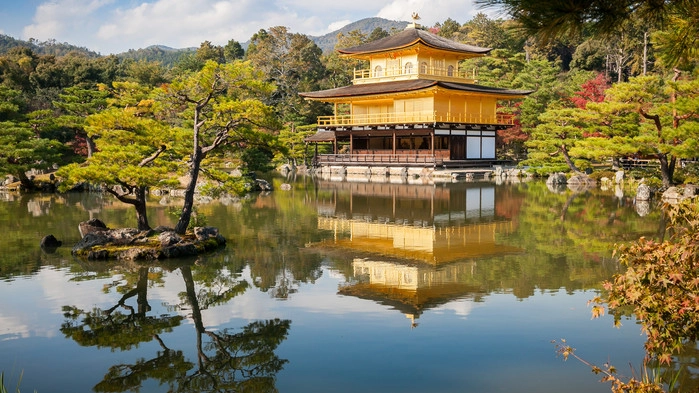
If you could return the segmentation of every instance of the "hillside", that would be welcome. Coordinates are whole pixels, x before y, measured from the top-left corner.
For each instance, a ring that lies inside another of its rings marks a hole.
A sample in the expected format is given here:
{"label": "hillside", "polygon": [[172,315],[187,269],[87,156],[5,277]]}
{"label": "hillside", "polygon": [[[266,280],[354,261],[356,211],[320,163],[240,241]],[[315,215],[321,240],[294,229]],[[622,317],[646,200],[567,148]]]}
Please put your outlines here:
{"label": "hillside", "polygon": [[329,52],[333,50],[337,40],[337,35],[340,33],[347,33],[354,30],[358,30],[368,35],[376,28],[381,28],[391,33],[394,29],[399,31],[404,29],[409,22],[393,21],[376,17],[366,18],[349,24],[339,29],[322,36],[308,36],[325,52]]}
{"label": "hillside", "polygon": [[[376,28],[381,28],[389,32],[403,30],[409,22],[393,21],[375,17],[359,20],[322,36],[308,36],[326,53],[331,52],[334,48],[339,33],[347,33],[354,30],[358,30],[368,35]],[[8,36],[0,34],[0,54],[4,54],[13,47],[22,46],[28,47],[38,54],[48,54],[60,56],[72,51],[78,51],[86,54],[91,57],[99,57],[99,54],[86,48],[79,47],[66,43],[59,43],[54,40],[39,42],[35,40],[25,41]],[[115,55],[118,57],[136,60],[153,61],[158,61],[167,66],[172,66],[184,55],[196,50],[196,48],[184,48],[178,49],[160,45],[153,45],[146,48],[134,49]],[[240,44],[247,50],[248,42]]]}
{"label": "hillside", "polygon": [[136,61],[155,61],[159,62],[166,67],[171,67],[184,55],[196,51],[196,48],[192,48],[176,49],[161,45],[153,45],[148,47],[136,50],[132,49],[126,52],[121,53],[117,55],[119,58],[126,59],[132,59]]}
{"label": "hillside", "polygon": [[35,54],[46,55],[63,56],[70,52],[76,51],[84,54],[90,57],[99,57],[100,54],[83,47],[80,47],[66,43],[60,43],[54,40],[50,40],[41,42],[36,40],[24,41],[0,33],[0,54],[6,53],[11,49],[15,47],[29,47]]}

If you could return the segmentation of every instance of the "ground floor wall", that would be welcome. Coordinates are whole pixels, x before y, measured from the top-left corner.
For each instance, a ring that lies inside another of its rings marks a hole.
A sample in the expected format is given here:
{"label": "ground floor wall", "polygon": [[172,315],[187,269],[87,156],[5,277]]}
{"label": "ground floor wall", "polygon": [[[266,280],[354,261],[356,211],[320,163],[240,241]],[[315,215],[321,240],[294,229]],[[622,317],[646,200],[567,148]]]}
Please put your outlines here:
{"label": "ground floor wall", "polygon": [[386,156],[395,157],[396,162],[402,162],[405,156],[432,156],[435,162],[446,160],[496,160],[496,130],[492,127],[475,126],[467,127],[462,125],[458,127],[445,127],[423,128],[413,127],[397,128],[381,128],[342,130],[335,130],[334,154],[356,157],[359,162],[372,161],[358,156],[376,156],[381,163]]}

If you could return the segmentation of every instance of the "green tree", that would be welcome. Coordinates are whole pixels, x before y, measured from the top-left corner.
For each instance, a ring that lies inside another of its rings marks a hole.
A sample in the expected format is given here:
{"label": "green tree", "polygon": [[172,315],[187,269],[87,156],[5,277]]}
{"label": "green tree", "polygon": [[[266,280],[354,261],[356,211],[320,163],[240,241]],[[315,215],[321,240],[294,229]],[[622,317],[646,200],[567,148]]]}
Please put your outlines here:
{"label": "green tree", "polygon": [[489,18],[483,13],[479,12],[469,21],[464,24],[462,31],[466,34],[460,38],[463,42],[477,46],[493,48],[506,48],[509,37],[503,25],[503,20],[493,20]]}
{"label": "green tree", "polygon": [[[155,186],[162,187],[176,185],[178,181],[170,175],[176,170],[181,157],[176,148],[178,142],[183,140],[177,129],[155,118],[154,113],[155,102],[147,97],[145,91],[136,84],[131,82],[114,83],[115,94],[122,94],[110,108],[89,116],[86,122],[87,135],[95,140],[97,150],[83,165],[71,164],[59,169],[58,174],[66,180],[60,186],[64,190],[83,182],[94,185],[98,185],[124,203],[130,204],[135,207],[138,229],[144,230],[150,229],[146,208],[146,200],[148,189]],[[130,100],[137,100],[137,105],[128,106]]]}
{"label": "green tree", "polygon": [[261,101],[274,91],[274,86],[264,81],[261,73],[253,68],[250,63],[237,61],[229,64],[220,64],[209,60],[199,72],[177,78],[163,90],[163,99],[170,113],[172,121],[190,128],[189,135],[190,150],[188,174],[189,178],[185,191],[183,207],[175,231],[180,234],[184,234],[189,224],[194,204],[194,194],[201,172],[207,169],[206,174],[232,189],[236,179],[212,168],[207,168],[205,159],[220,156],[227,152],[239,153],[244,149],[254,146],[273,146],[273,138],[262,130],[276,127],[271,115],[271,109]]}
{"label": "green tree", "polygon": [[197,61],[203,64],[210,60],[214,61],[218,63],[225,63],[224,48],[213,44],[209,41],[203,41],[200,45],[195,54]]}
{"label": "green tree", "polygon": [[559,68],[553,63],[545,59],[534,59],[526,63],[521,72],[517,73],[511,84],[513,88],[535,90],[522,103],[520,107],[520,120],[524,132],[528,132],[538,124],[538,116],[545,111],[548,107],[557,105],[564,106],[560,103],[567,95],[562,81],[559,77]]}
{"label": "green tree", "polygon": [[[681,79],[679,70],[670,82],[658,76],[633,77],[626,83],[617,83],[607,90],[605,102],[588,106],[593,112],[604,115],[599,117],[598,127],[601,132],[609,132],[608,137],[612,137],[616,145],[625,152],[633,151],[640,156],[657,158],[660,164],[661,177],[664,187],[669,187],[673,182],[673,176],[678,158],[690,158],[699,155],[699,82],[695,80]],[[611,128],[606,124],[615,124]]]}
{"label": "green tree", "polygon": [[454,39],[454,34],[458,32],[461,26],[458,22],[451,18],[447,18],[439,27],[438,35],[450,39]]}
{"label": "green tree", "polygon": [[[285,160],[295,165],[308,164],[313,152],[308,152],[308,147],[304,139],[316,133],[317,129],[317,125],[296,126],[292,124],[291,127],[286,127],[279,131],[279,142],[288,148]],[[281,156],[277,160],[282,161]]]}
{"label": "green tree", "polygon": [[23,188],[30,190],[36,187],[27,174],[31,169],[45,170],[60,162],[65,152],[64,147],[60,142],[38,137],[30,126],[26,122],[10,121],[0,122],[0,173],[13,175],[20,180]]}
{"label": "green tree", "polygon": [[167,69],[158,61],[139,60],[135,61],[129,59],[124,61],[126,69],[124,77],[124,80],[138,83],[142,85],[154,87],[166,82],[168,80],[167,76]]}
{"label": "green tree", "polygon": [[87,156],[89,157],[95,152],[96,148],[93,139],[86,132],[84,127],[86,118],[90,115],[98,112],[106,108],[109,92],[103,89],[87,89],[77,86],[65,88],[62,93],[58,95],[58,99],[53,102],[54,107],[60,110],[60,115],[57,120],[59,124],[74,131],[76,140],[85,139],[87,148]]}
{"label": "green tree", "polygon": [[0,85],[0,121],[4,121],[16,119],[21,116],[25,103],[22,96],[22,92],[4,85]]}
{"label": "green tree", "polygon": [[582,137],[588,120],[585,111],[575,108],[546,109],[539,117],[539,125],[534,128],[526,144],[529,149],[528,158],[525,163],[529,165],[547,167],[551,166],[554,172],[557,168],[555,163],[563,161],[572,172],[580,173],[580,170],[574,162],[570,154],[571,149],[575,148],[577,143]]}
{"label": "green tree", "polygon": [[223,52],[226,62],[232,62],[235,60],[240,60],[244,58],[245,52],[243,48],[239,42],[231,38],[223,48]]}
{"label": "green tree", "polygon": [[267,103],[275,108],[281,119],[285,122],[289,121],[306,124],[315,122],[320,111],[323,106],[303,99],[297,94],[301,92],[318,90],[320,81],[324,79],[326,71],[324,65],[321,61],[322,50],[307,36],[297,33],[290,33],[286,27],[278,26],[265,30],[261,30],[252,37],[245,58],[250,61],[256,69],[262,71],[267,81],[275,84],[277,88],[270,97]]}
{"label": "green tree", "polygon": [[366,42],[370,42],[391,36],[389,32],[380,27],[376,27],[369,35]]}
{"label": "green tree", "polygon": [[607,72],[607,47],[602,40],[595,38],[589,38],[576,47],[571,63],[571,69],[577,69],[589,71]]}
{"label": "green tree", "polygon": [[690,1],[682,1],[677,3],[675,7],[670,8],[667,16],[667,22],[662,30],[657,31],[652,34],[652,42],[655,49],[658,53],[660,62],[667,70],[676,67],[686,70],[690,70],[696,67],[699,60],[699,3]]}
{"label": "green tree", "polygon": [[332,53],[326,55],[322,58],[326,71],[326,76],[322,83],[322,88],[335,88],[350,85],[354,78],[354,71],[367,68],[368,66],[366,61],[341,57],[337,52],[338,49],[350,48],[367,42],[367,35],[360,31],[355,29],[345,34],[341,32],[337,34],[337,42]]}
{"label": "green tree", "polygon": [[[699,13],[699,4],[694,0],[672,0],[666,1],[644,0],[627,0],[610,2],[605,0],[574,0],[563,3],[557,0],[532,1],[528,0],[477,0],[476,5],[498,8],[516,20],[527,34],[535,36],[544,41],[549,41],[557,37],[568,36],[584,37],[588,31],[602,37],[618,33],[631,21],[642,21],[646,27],[664,28],[665,37],[657,36],[665,46],[665,59],[671,60],[670,65],[675,64],[679,59],[696,57],[696,39],[699,35],[699,24],[695,21]],[[682,22],[678,23],[678,16]]]}
{"label": "green tree", "polygon": [[40,61],[40,56],[34,53],[31,49],[24,47],[13,47],[6,54],[0,57],[0,79],[3,85],[20,91],[27,92],[31,90],[31,83],[29,78],[31,74],[36,68]]}

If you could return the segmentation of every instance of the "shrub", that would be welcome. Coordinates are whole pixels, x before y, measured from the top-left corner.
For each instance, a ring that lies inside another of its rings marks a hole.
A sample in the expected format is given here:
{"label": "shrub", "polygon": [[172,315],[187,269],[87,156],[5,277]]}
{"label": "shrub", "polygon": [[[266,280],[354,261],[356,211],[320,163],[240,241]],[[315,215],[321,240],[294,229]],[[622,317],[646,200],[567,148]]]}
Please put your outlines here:
{"label": "shrub", "polygon": [[[614,253],[619,255],[620,263],[627,267],[625,272],[614,276],[612,280],[604,283],[604,288],[609,292],[606,299],[596,298],[591,301],[596,304],[592,307],[593,318],[604,313],[602,304],[606,303],[609,309],[613,310],[626,306],[632,307],[636,316],[642,323],[643,330],[647,336],[645,347],[649,356],[655,357],[662,363],[670,364],[673,354],[677,354],[685,344],[699,339],[699,261],[699,198],[690,198],[676,205],[664,205],[668,222],[666,231],[669,235],[668,240],[658,241],[642,238],[632,244],[618,246]],[[615,324],[619,324],[619,319],[615,318]]]}

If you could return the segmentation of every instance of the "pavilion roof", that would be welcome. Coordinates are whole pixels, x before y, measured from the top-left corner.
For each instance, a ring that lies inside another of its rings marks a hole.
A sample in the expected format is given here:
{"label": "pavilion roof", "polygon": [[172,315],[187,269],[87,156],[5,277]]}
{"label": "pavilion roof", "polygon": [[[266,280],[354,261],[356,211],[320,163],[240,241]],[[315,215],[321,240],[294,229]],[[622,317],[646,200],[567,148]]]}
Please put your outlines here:
{"label": "pavilion roof", "polygon": [[383,52],[406,48],[414,45],[420,43],[432,48],[465,54],[486,54],[492,50],[491,48],[485,48],[456,42],[434,34],[419,28],[408,28],[403,31],[385,38],[349,48],[339,49],[338,52],[345,55],[363,55],[372,53]]}
{"label": "pavilion roof", "polygon": [[448,90],[460,92],[469,92],[500,96],[514,96],[523,97],[533,92],[526,90],[517,90],[500,88],[467,83],[459,83],[429,80],[427,79],[414,79],[412,80],[398,81],[352,85],[332,89],[310,92],[299,93],[302,97],[313,100],[320,100],[375,95],[417,91],[436,87],[440,87]]}
{"label": "pavilion roof", "polygon": [[319,130],[315,134],[308,137],[303,140],[306,142],[330,142],[334,141],[336,137],[334,131],[326,130]]}

